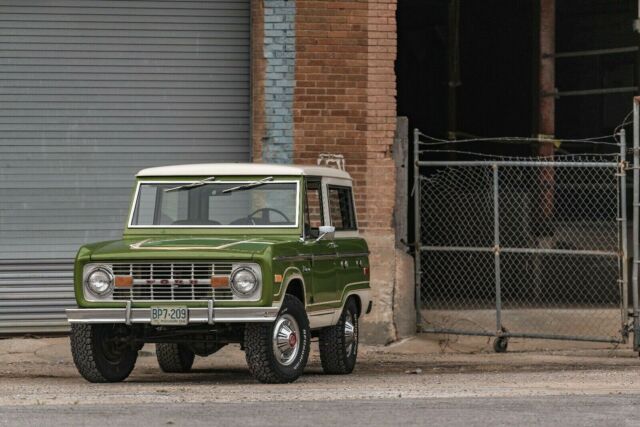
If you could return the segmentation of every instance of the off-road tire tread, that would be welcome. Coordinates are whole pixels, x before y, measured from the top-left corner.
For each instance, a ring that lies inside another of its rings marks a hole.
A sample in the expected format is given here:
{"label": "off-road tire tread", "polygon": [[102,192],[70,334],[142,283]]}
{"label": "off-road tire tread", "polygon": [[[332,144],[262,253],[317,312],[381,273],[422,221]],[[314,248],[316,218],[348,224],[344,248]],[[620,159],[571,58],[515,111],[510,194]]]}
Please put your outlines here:
{"label": "off-road tire tread", "polygon": [[346,311],[349,307],[356,316],[356,322],[358,321],[357,316],[358,311],[354,301],[350,299],[345,306],[343,311],[337,324],[333,326],[322,328],[319,334],[319,345],[321,365],[324,373],[332,375],[343,375],[350,374],[355,366],[354,362],[350,367],[347,362],[347,358],[346,349],[344,343],[344,325],[346,317]]}
{"label": "off-road tire tread", "polygon": [[274,371],[269,361],[268,352],[271,344],[267,340],[270,334],[271,325],[259,324],[248,324],[245,330],[245,343],[246,349],[245,353],[250,373],[261,382],[266,383],[283,383],[288,382]]}
{"label": "off-road tire tread", "polygon": [[179,344],[171,343],[158,343],[156,346],[156,357],[161,370],[166,373],[186,373],[190,371],[194,363],[195,355],[191,350],[183,347]]}
{"label": "off-road tire tread", "polygon": [[[296,380],[300,375],[306,364],[309,352],[309,344],[307,339],[306,348],[302,348],[302,355],[303,359],[301,372],[290,375],[286,375],[282,372],[276,369],[275,363],[278,362],[273,361],[271,336],[273,324],[269,323],[250,323],[246,325],[244,341],[246,360],[251,374],[260,382],[273,384],[290,383]],[[296,306],[304,312],[304,306],[297,298],[291,295],[286,295],[282,306]],[[308,320],[306,320],[306,325],[298,325],[302,328],[307,328],[307,332],[310,337],[308,329]]]}
{"label": "off-road tire tread", "polygon": [[80,374],[88,381],[95,383],[104,383],[109,382],[99,371],[96,365],[92,349],[91,340],[91,330],[90,325],[80,324],[72,324],[70,338],[72,354],[74,362]]}
{"label": "off-road tire tread", "polygon": [[88,381],[94,383],[104,383],[119,382],[125,379],[131,372],[135,366],[135,362],[131,365],[131,370],[123,375],[107,377],[98,368],[92,343],[93,337],[92,325],[86,324],[72,324],[71,329],[70,342],[74,363],[82,377]]}

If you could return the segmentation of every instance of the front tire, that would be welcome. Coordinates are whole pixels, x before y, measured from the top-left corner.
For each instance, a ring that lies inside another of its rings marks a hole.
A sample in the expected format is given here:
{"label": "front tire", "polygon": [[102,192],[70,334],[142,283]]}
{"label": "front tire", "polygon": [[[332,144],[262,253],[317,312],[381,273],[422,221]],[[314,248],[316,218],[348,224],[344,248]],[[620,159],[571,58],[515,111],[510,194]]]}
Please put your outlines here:
{"label": "front tire", "polygon": [[326,374],[342,375],[351,373],[355,366],[357,357],[359,329],[358,318],[358,309],[354,299],[349,299],[346,304],[339,320],[336,325],[321,329],[319,336],[319,341],[320,357],[323,370]]}
{"label": "front tire", "polygon": [[113,324],[72,324],[71,329],[71,334],[70,338],[73,360],[80,374],[88,381],[94,383],[120,382],[127,378],[134,368],[138,354],[129,341],[131,329],[123,325]]}
{"label": "front tire", "polygon": [[166,373],[186,373],[190,371],[194,362],[195,357],[195,353],[185,346],[181,344],[171,343],[158,343],[156,346],[156,357],[162,371]]}
{"label": "front tire", "polygon": [[282,307],[274,323],[251,323],[246,325],[245,332],[245,353],[248,366],[251,373],[257,380],[263,383],[289,383],[295,381],[302,373],[306,365],[310,349],[310,333],[309,322],[302,302],[292,295],[285,295]]}

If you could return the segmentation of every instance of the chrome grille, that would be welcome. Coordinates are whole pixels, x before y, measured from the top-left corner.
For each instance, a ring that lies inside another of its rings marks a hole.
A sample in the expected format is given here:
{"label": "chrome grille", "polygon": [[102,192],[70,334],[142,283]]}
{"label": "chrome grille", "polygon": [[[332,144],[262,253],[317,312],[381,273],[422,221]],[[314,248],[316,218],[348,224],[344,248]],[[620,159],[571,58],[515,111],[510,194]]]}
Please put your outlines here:
{"label": "chrome grille", "polygon": [[133,285],[129,288],[115,288],[113,296],[113,300],[154,301],[193,301],[214,299],[231,300],[233,296],[229,288],[217,288],[214,293],[210,280],[213,275],[230,275],[232,268],[232,264],[227,262],[219,263],[114,263],[112,267],[114,276],[129,276],[133,278]]}
{"label": "chrome grille", "polygon": [[218,300],[232,300],[234,299],[233,294],[230,288],[219,288],[215,289],[215,299]]}

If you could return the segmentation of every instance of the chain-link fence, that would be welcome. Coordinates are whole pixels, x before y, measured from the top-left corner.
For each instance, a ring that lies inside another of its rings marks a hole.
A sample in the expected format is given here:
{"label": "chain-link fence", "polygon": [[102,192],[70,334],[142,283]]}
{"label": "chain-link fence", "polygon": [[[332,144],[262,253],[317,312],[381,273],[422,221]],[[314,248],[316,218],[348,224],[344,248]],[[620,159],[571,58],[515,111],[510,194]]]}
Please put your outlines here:
{"label": "chain-link fence", "polygon": [[420,135],[416,133],[415,149],[416,235],[416,272],[418,308],[422,331],[497,336],[504,340],[512,336],[616,342],[626,340],[627,278],[625,261],[627,257],[626,229],[625,146],[616,145],[613,153],[558,156],[554,158],[512,158],[484,157],[480,160],[422,160],[439,153],[421,150]]}

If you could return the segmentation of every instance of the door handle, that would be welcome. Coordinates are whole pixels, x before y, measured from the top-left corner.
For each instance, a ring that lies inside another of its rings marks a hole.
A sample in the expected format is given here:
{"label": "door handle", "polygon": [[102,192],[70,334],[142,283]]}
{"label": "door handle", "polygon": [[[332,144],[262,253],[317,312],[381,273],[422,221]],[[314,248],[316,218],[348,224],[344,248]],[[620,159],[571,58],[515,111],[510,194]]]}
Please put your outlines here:
{"label": "door handle", "polygon": [[306,273],[310,272],[311,270],[311,268],[307,266],[303,266],[302,269],[303,272]]}
{"label": "door handle", "polygon": [[338,245],[337,244],[333,242],[329,242],[327,245],[327,247],[334,249],[338,247]]}

